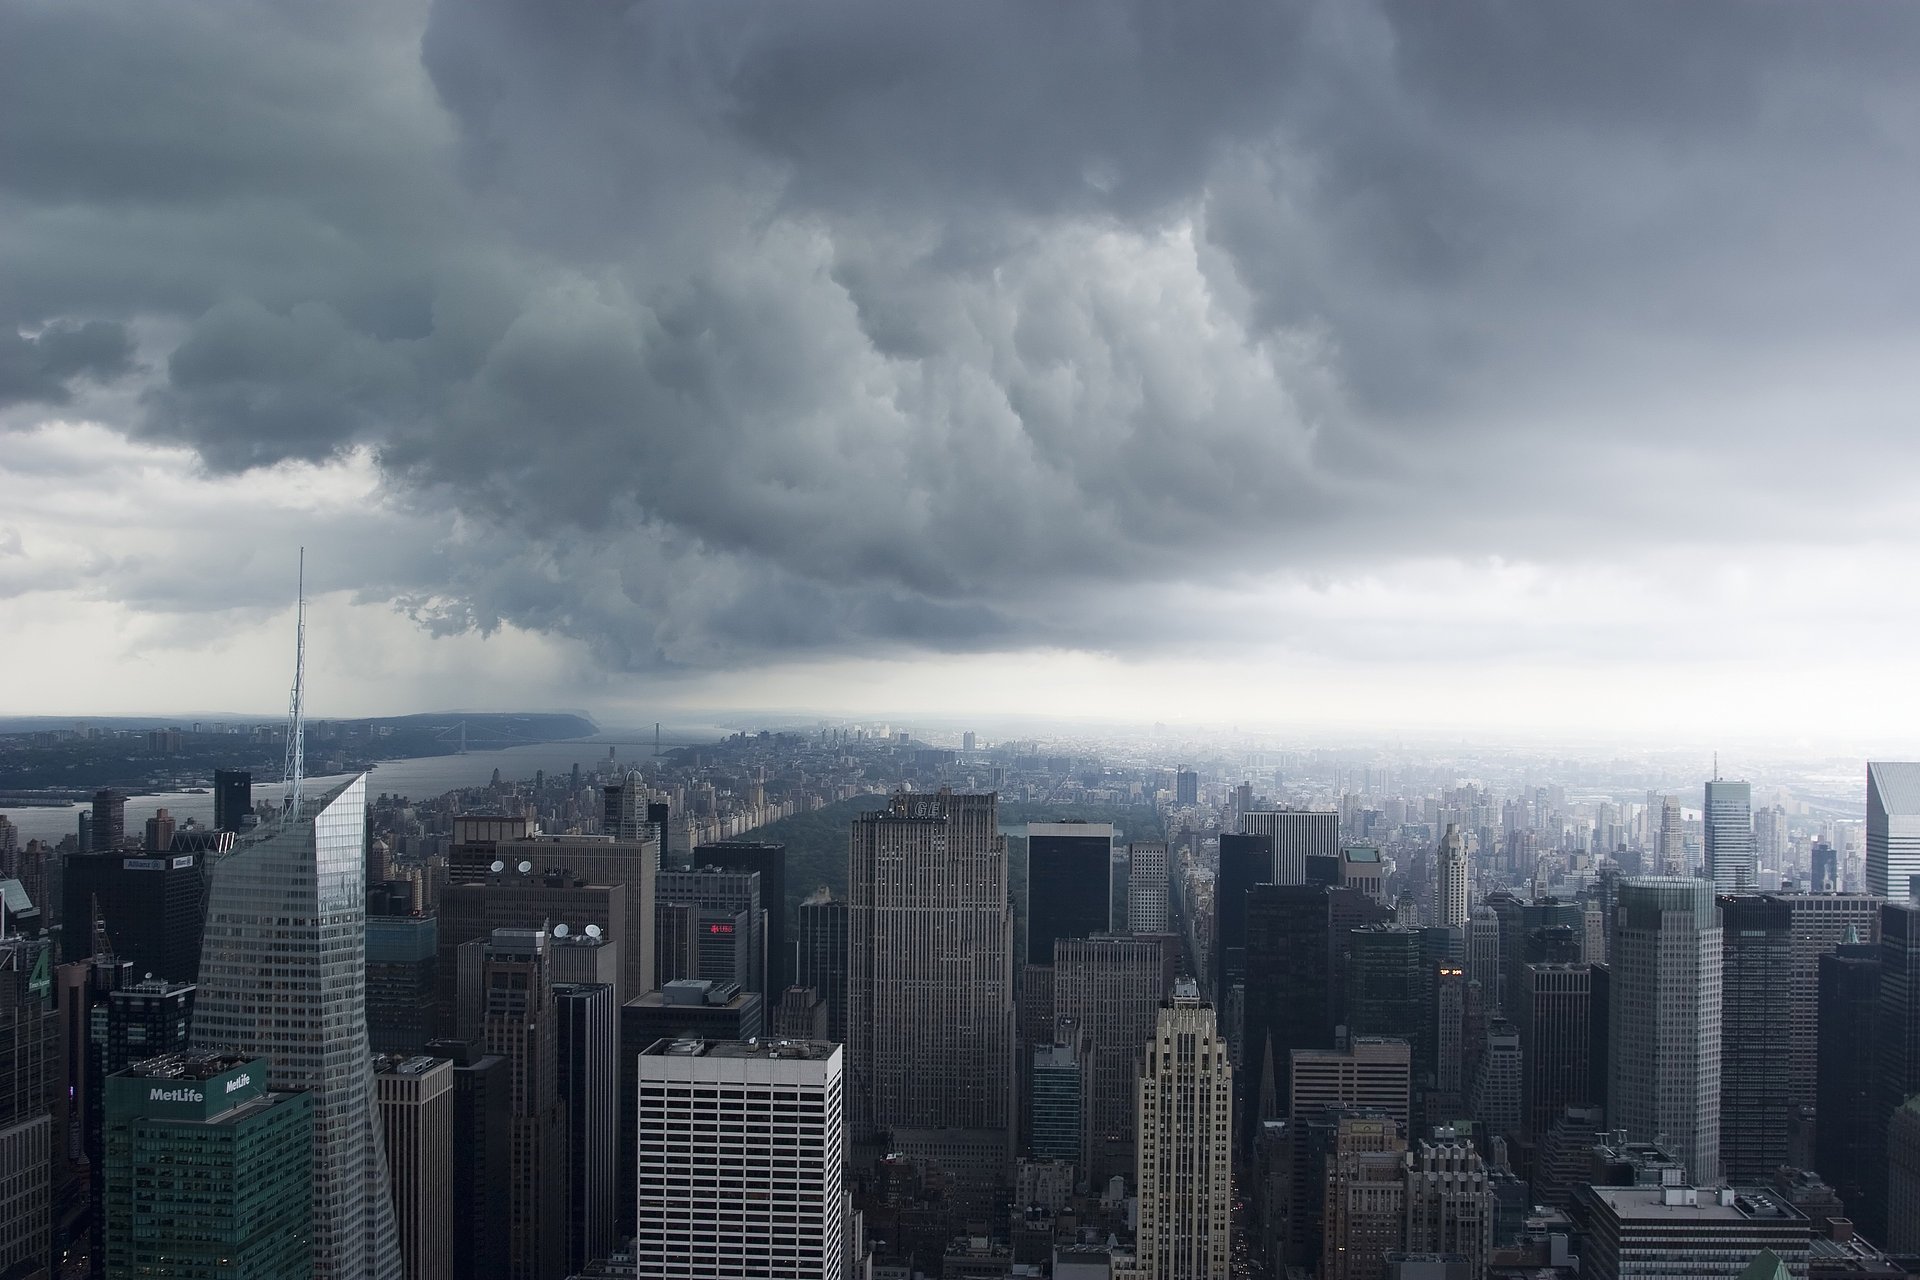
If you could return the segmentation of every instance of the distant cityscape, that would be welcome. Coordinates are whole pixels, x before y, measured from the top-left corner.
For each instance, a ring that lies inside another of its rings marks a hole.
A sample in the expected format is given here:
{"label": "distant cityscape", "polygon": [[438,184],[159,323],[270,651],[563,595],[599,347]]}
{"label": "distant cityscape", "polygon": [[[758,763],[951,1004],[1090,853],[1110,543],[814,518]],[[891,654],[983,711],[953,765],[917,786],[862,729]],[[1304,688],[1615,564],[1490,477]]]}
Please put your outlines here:
{"label": "distant cityscape", "polygon": [[1920,764],[1872,762],[1848,793],[1842,761],[1775,761],[1766,781],[1677,777],[1684,760],[1550,760],[1507,751],[1234,747],[1155,731],[1123,741],[930,736],[873,722],[738,733],[693,746],[554,744],[578,763],[418,798],[378,791],[380,770],[310,790],[295,813],[266,769],[215,769],[210,822],[183,821],[102,786],[60,840],[25,839],[0,817],[0,1100],[2,1277],[200,1274],[439,1277],[753,1276],[1458,1279],[1484,1276],[1907,1275],[1920,1251]]}

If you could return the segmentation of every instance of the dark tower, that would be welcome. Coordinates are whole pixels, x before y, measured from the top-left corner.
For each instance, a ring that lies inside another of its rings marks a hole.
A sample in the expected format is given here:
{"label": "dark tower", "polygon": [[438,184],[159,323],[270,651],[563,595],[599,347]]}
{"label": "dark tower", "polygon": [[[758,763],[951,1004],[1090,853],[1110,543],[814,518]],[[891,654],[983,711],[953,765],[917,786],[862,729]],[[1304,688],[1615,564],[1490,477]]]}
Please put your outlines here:
{"label": "dark tower", "polygon": [[1082,938],[1110,931],[1113,828],[1108,824],[1074,823],[1035,823],[1028,826],[1027,871],[1027,964],[1052,964],[1055,940]]}
{"label": "dark tower", "polygon": [[252,812],[252,779],[250,771],[240,770],[216,769],[214,777],[214,823],[216,830],[237,833],[244,829],[246,819]]}
{"label": "dark tower", "polygon": [[786,850],[783,844],[743,840],[728,840],[696,847],[692,859],[692,866],[716,866],[730,871],[758,872],[760,876],[760,902],[764,917],[762,936],[766,975],[762,990],[774,999],[793,980],[790,976],[791,955],[787,929]]}
{"label": "dark tower", "polygon": [[1876,1101],[1880,980],[1880,947],[1856,942],[1844,944],[1818,960],[1817,1105],[1815,1168],[1841,1198],[1850,1215],[1870,1238],[1884,1238],[1884,1213],[1873,1198],[1874,1180],[1867,1175],[1876,1147],[1873,1133],[1879,1113]]}

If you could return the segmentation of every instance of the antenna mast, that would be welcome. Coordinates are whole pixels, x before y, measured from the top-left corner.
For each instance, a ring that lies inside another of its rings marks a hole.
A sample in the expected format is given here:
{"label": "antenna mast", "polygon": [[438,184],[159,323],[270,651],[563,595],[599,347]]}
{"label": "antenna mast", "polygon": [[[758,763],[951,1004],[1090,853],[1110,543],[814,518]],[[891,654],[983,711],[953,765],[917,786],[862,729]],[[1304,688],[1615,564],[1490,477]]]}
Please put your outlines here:
{"label": "antenna mast", "polygon": [[304,634],[305,608],[304,585],[304,546],[300,550],[296,623],[296,657],[294,677],[290,698],[290,716],[284,774],[286,791],[282,820],[299,820],[304,766]]}

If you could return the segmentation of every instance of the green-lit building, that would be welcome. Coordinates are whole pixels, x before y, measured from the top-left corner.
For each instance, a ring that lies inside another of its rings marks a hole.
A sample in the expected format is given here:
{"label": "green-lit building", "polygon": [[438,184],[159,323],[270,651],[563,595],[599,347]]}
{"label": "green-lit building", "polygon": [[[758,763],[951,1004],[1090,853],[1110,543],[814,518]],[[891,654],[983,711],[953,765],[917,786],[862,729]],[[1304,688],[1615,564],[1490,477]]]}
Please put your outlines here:
{"label": "green-lit building", "polygon": [[111,1280],[165,1275],[200,1280],[306,1280],[313,1272],[312,1220],[313,1106],[310,1094],[268,1092],[268,1060],[229,1054],[170,1054],[135,1064],[105,1079],[104,1156],[105,1275]]}

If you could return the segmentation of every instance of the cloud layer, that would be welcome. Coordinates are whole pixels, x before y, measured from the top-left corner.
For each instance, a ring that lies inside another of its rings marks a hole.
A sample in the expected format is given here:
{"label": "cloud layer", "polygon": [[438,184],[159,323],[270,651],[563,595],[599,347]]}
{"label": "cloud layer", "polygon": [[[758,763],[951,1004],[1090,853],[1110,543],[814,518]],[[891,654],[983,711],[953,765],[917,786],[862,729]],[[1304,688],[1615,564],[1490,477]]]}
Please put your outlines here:
{"label": "cloud layer", "polygon": [[[1216,647],[1463,661],[1457,641],[1426,636],[1425,596],[1445,592],[1492,653],[1696,658],[1657,618],[1677,600],[1718,598],[1711,565],[1749,571],[1912,551],[1916,326],[1920,12],[1900,6],[1122,3],[1026,5],[373,3],[138,6],[23,0],[0,18],[0,415],[17,450],[50,420],[88,420],[271,494],[344,592],[394,606],[431,633],[526,631],[578,642],[604,672],[707,672],[804,657],[1086,649],[1147,657]],[[285,594],[264,559],[215,575],[157,572],[106,533],[15,522],[10,593],[51,577],[147,611],[192,611]],[[365,471],[364,521],[303,529],[293,465]],[[1572,582],[1613,584],[1577,626],[1545,594]],[[125,489],[104,435],[100,489]]]}

